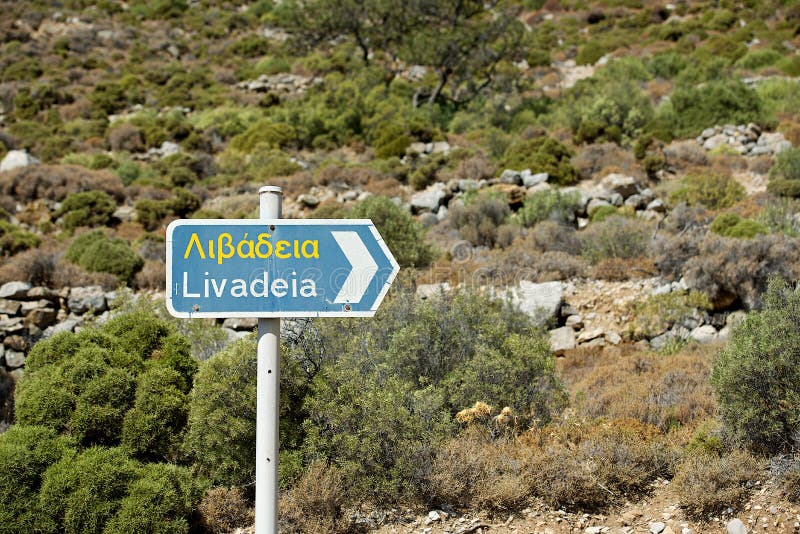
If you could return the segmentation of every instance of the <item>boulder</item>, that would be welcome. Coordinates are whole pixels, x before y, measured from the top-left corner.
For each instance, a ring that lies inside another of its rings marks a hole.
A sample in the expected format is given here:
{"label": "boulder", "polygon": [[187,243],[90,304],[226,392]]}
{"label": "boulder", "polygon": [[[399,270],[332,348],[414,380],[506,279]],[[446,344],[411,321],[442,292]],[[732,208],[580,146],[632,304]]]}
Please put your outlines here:
{"label": "boulder", "polygon": [[616,332],[610,331],[605,333],[604,337],[607,342],[612,345],[619,345],[622,341],[622,337]]}
{"label": "boulder", "polygon": [[99,286],[90,286],[86,287],[76,287],[71,289],[67,303],[71,312],[78,314],[83,314],[91,310],[96,313],[100,313],[106,310],[107,305],[104,290]]}
{"label": "boulder", "polygon": [[723,145],[728,144],[728,135],[723,133],[719,133],[712,136],[705,140],[702,147],[706,150],[713,150],[718,147]]}
{"label": "boulder", "polygon": [[24,337],[20,335],[11,335],[6,337],[3,341],[3,346],[7,349],[22,352],[26,351],[29,347],[28,341]]}
{"label": "boulder", "polygon": [[430,212],[436,212],[441,204],[443,204],[447,196],[446,188],[445,184],[440,183],[436,183],[423,190],[411,196],[410,205],[413,213]]}
{"label": "boulder", "polygon": [[663,200],[657,198],[648,203],[646,210],[657,212],[655,213],[665,213],[667,208]]}
{"label": "boulder", "polygon": [[616,193],[626,198],[639,192],[639,185],[637,180],[633,177],[615,173],[610,173],[601,180],[600,185],[605,189],[612,193]]}
{"label": "boulder", "polygon": [[533,187],[539,184],[546,183],[549,178],[549,174],[545,172],[533,174],[523,171],[522,176],[522,182],[524,187],[529,188]]}
{"label": "boulder", "polygon": [[448,282],[442,282],[444,283],[422,284],[418,285],[416,289],[416,296],[421,299],[425,299],[446,293],[452,288]]}
{"label": "boulder", "polygon": [[520,172],[514,170],[506,169],[501,174],[499,181],[500,183],[518,185],[522,185],[523,183],[522,177]]}
{"label": "boulder", "polygon": [[0,333],[7,335],[19,332],[24,330],[23,318],[19,317],[12,317],[10,318],[6,318],[0,319]]}
{"label": "boulder", "polygon": [[510,290],[511,302],[523,312],[530,316],[536,325],[541,325],[556,316],[562,304],[564,289],[563,283],[558,281],[539,283],[535,283],[523,280],[515,287]]}
{"label": "boulder", "polygon": [[0,172],[9,171],[13,169],[39,164],[39,160],[33,157],[25,150],[10,150],[5,156],[0,163]]}
{"label": "boulder", "polygon": [[25,318],[25,323],[29,325],[33,325],[41,329],[44,329],[56,323],[57,314],[56,310],[49,308],[37,308],[28,313]]}
{"label": "boulder", "polygon": [[549,331],[551,349],[554,355],[559,356],[564,354],[568,350],[573,350],[576,346],[576,337],[573,328],[567,326],[562,327]]}
{"label": "boulder", "polygon": [[24,366],[25,356],[23,352],[12,350],[5,350],[5,364],[7,368],[14,369]]}
{"label": "boulder", "polygon": [[258,326],[258,318],[226,318],[223,323],[223,328],[227,328],[238,332],[241,331],[251,331]]}
{"label": "boulder", "polygon": [[611,203],[605,200],[597,198],[592,198],[589,202],[586,209],[587,214],[590,216],[596,211],[602,207],[607,206],[612,206]]}
{"label": "boulder", "polygon": [[57,302],[59,298],[58,293],[48,288],[39,286],[30,289],[27,294],[27,298],[30,300],[37,300],[45,299],[49,301]]}
{"label": "boulder", "polygon": [[735,518],[728,522],[726,526],[726,530],[727,534],[747,534],[748,530],[742,521],[737,518]]}
{"label": "boulder", "polygon": [[604,331],[599,328],[589,330],[585,330],[579,334],[577,339],[578,343],[585,343],[595,339],[602,338],[604,337]]}
{"label": "boulder", "polygon": [[583,319],[581,315],[577,314],[573,314],[568,316],[565,323],[567,327],[568,326],[577,329],[583,328]]}
{"label": "boulder", "polygon": [[45,329],[41,337],[47,338],[61,332],[70,332],[74,331],[82,323],[79,319],[75,317],[70,317],[56,324]]}
{"label": "boulder", "polygon": [[0,286],[0,298],[13,299],[21,299],[26,297],[28,292],[32,287],[30,283],[22,281],[11,281],[13,282],[8,282]]}
{"label": "boulder", "polygon": [[11,315],[9,316],[17,315],[19,312],[21,307],[21,303],[17,301],[5,299],[0,299],[0,314]]}
{"label": "boulder", "polygon": [[300,194],[297,200],[306,207],[314,208],[319,205],[320,201],[316,196],[309,194]]}
{"label": "boulder", "polygon": [[699,343],[704,344],[712,343],[718,340],[718,334],[715,328],[711,325],[702,325],[693,329],[690,334],[690,337]]}

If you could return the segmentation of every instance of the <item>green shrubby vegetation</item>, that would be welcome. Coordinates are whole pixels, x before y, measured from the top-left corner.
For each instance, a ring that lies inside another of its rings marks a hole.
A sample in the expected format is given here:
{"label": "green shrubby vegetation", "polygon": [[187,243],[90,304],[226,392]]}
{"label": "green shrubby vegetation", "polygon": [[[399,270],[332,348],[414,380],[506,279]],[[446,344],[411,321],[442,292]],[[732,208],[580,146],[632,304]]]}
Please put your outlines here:
{"label": "green shrubby vegetation", "polygon": [[726,237],[743,238],[752,238],[760,234],[766,234],[770,232],[764,225],[757,221],[750,219],[743,219],[738,215],[734,213],[728,213],[717,216],[708,229],[715,233]]}
{"label": "green shrubby vegetation", "polygon": [[522,207],[514,216],[514,220],[526,227],[531,227],[545,220],[552,220],[564,223],[573,223],[580,204],[580,193],[576,191],[564,192],[557,190],[546,190],[527,197]]}
{"label": "green shrubby vegetation", "polygon": [[60,208],[54,214],[55,218],[62,218],[61,222],[64,229],[71,232],[80,227],[94,227],[107,225],[111,222],[113,214],[117,207],[113,199],[103,191],[88,191],[68,195],[62,203]]}
{"label": "green shrubby vegetation", "polygon": [[710,209],[721,209],[728,208],[745,197],[745,191],[742,185],[728,175],[712,173],[713,174],[689,174],[682,179],[679,187],[671,192],[670,197],[671,202],[676,203],[685,202],[690,205],[701,204]]}
{"label": "green shrubby vegetation", "polygon": [[555,183],[562,185],[569,185],[577,181],[577,171],[569,160],[573,155],[572,151],[557,140],[547,136],[539,136],[529,139],[520,140],[508,147],[501,161],[501,165],[505,168],[519,171],[529,169],[535,173],[546,172]]}
{"label": "green shrubby vegetation", "polygon": [[137,272],[141,269],[144,263],[143,259],[131,249],[130,245],[125,239],[108,237],[102,230],[96,230],[79,235],[74,240],[67,251],[65,258],[91,272],[103,272],[116,275],[122,283],[129,283]]}

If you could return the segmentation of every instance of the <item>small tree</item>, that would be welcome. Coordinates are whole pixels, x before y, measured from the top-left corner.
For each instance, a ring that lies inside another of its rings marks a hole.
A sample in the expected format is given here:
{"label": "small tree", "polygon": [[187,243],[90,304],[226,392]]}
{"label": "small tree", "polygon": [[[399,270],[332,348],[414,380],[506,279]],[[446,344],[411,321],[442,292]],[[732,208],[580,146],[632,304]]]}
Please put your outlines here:
{"label": "small tree", "polygon": [[762,298],[764,306],[761,311],[750,313],[744,322],[734,329],[729,345],[721,351],[714,364],[711,378],[723,419],[731,436],[756,451],[773,452],[797,447],[800,428],[800,368],[797,364],[800,356],[800,290],[789,287],[785,281],[776,278],[771,280],[766,293]]}

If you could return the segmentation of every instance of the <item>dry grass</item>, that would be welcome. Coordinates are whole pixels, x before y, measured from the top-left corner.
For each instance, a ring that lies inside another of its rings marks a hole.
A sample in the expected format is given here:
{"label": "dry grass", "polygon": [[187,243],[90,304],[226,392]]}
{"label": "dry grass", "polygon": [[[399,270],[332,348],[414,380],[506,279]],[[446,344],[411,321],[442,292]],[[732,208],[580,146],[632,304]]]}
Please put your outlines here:
{"label": "dry grass", "polygon": [[743,451],[737,450],[722,456],[704,454],[690,455],[681,462],[671,485],[678,497],[680,505],[692,516],[701,519],[729,508],[736,510],[747,498],[753,487],[753,483],[762,476],[762,467],[758,459]]}
{"label": "dry grass", "polygon": [[230,532],[240,527],[246,527],[252,524],[254,520],[254,509],[247,501],[242,490],[238,488],[215,487],[209,490],[204,496],[198,507],[200,522],[204,529],[213,534],[221,534]]}
{"label": "dry grass", "polygon": [[648,351],[639,351],[630,345],[599,350],[579,349],[559,360],[561,375],[573,395],[573,404],[580,414],[590,417],[629,418],[655,426],[665,431],[678,425],[692,427],[702,420],[715,415],[716,411],[715,399],[709,381],[711,364],[716,348],[704,346],[692,346],[675,355],[667,357]]}
{"label": "dry grass", "polygon": [[346,491],[342,474],[337,468],[328,466],[323,462],[316,462],[309,467],[301,479],[280,500],[281,531],[314,534],[323,532],[333,534],[347,532],[350,526],[343,509]]}
{"label": "dry grass", "polygon": [[38,199],[46,199],[56,201],[61,201],[70,193],[92,190],[103,190],[120,202],[124,198],[123,185],[119,178],[108,171],[92,171],[80,166],[66,165],[35,165],[12,170],[0,176],[0,195],[11,198],[15,201],[30,201]]}

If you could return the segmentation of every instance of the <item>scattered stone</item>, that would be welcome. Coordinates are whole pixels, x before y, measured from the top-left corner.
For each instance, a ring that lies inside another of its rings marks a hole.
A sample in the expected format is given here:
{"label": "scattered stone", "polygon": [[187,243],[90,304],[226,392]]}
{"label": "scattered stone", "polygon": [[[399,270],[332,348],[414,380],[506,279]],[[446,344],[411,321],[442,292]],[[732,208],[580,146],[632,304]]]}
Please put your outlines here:
{"label": "scattered stone", "polygon": [[9,171],[16,168],[26,167],[32,165],[40,164],[40,161],[32,156],[25,150],[9,150],[0,163],[0,172]]}
{"label": "scattered stone", "polygon": [[0,314],[4,314],[12,316],[17,315],[19,312],[21,307],[21,303],[17,301],[5,299],[0,299]]}
{"label": "scattered stone", "polygon": [[618,333],[612,331],[610,332],[606,332],[605,335],[605,340],[609,343],[613,345],[617,345],[621,343],[622,342],[622,338],[621,337]]}
{"label": "scattered stone", "polygon": [[604,336],[604,332],[601,328],[596,328],[591,330],[585,330],[579,334],[577,339],[578,343],[585,343],[598,338],[602,338]]}
{"label": "scattered stone", "polygon": [[506,169],[502,173],[499,179],[500,183],[510,184],[517,185],[522,185],[523,183],[522,177],[520,172],[514,170]]}
{"label": "scattered stone", "polygon": [[27,298],[31,300],[42,299],[46,299],[54,302],[58,301],[59,297],[58,293],[48,288],[39,286],[40,287],[34,287],[28,291]]}
{"label": "scattered stone", "polygon": [[569,315],[566,320],[565,325],[575,329],[579,329],[583,327],[583,319],[581,315],[573,314],[575,315]]}
{"label": "scattered stone", "polygon": [[729,534],[747,534],[748,532],[747,528],[741,520],[736,517],[727,523],[726,528],[726,532]]}
{"label": "scattered stone", "polygon": [[540,325],[555,317],[561,306],[563,298],[564,288],[563,283],[558,281],[538,283],[522,280],[515,288],[510,289],[511,302],[532,318],[535,324]]}
{"label": "scattered stone", "polygon": [[662,199],[656,198],[647,205],[646,209],[649,211],[653,211],[657,213],[666,213],[666,205]]}
{"label": "scattered stone", "polygon": [[228,328],[235,331],[243,331],[248,332],[254,330],[258,325],[258,318],[253,318],[247,317],[245,318],[226,318],[223,322],[222,326],[225,328]]}
{"label": "scattered stone", "polygon": [[545,172],[533,174],[527,173],[524,170],[522,174],[523,187],[530,188],[547,182],[549,178],[549,174]]}
{"label": "scattered stone", "polygon": [[320,204],[320,200],[316,196],[309,194],[302,194],[298,196],[297,200],[306,207],[313,208]]}
{"label": "scattered stone", "polygon": [[693,339],[699,343],[704,344],[712,343],[718,340],[718,334],[715,328],[711,325],[702,325],[693,329],[689,335]]}
{"label": "scattered stone", "polygon": [[618,193],[622,198],[627,198],[639,192],[639,186],[637,180],[633,177],[615,173],[610,173],[601,180],[600,185],[612,193]]}
{"label": "scattered stone", "polygon": [[61,332],[71,332],[75,330],[81,323],[79,319],[74,317],[70,317],[56,324],[45,329],[41,337],[47,338]]}
{"label": "scattered stone", "polygon": [[425,299],[443,294],[450,291],[451,287],[447,281],[442,283],[424,284],[417,285],[416,294],[418,298]]}
{"label": "scattered stone", "polygon": [[654,522],[649,524],[649,532],[653,534],[660,534],[665,530],[666,526],[666,524],[662,522]]}
{"label": "scattered stone", "polygon": [[606,528],[605,526],[591,526],[586,528],[584,532],[587,534],[599,534],[603,533]]}
{"label": "scattered stone", "polygon": [[23,320],[21,317],[13,317],[9,318],[4,318],[0,319],[0,331],[7,334],[12,334],[20,331],[24,329]]}
{"label": "scattered stone", "polygon": [[106,310],[106,300],[104,290],[99,286],[89,286],[87,287],[76,287],[71,289],[68,300],[68,308],[74,313],[79,314],[83,314],[91,310],[97,313],[101,313]]}
{"label": "scattered stone", "polygon": [[29,347],[28,341],[23,337],[19,335],[11,335],[6,337],[3,341],[3,346],[8,349],[16,351],[22,352],[26,351]]}
{"label": "scattered stone", "polygon": [[551,350],[555,356],[561,356],[568,350],[573,350],[576,346],[576,340],[575,331],[570,326],[566,326],[562,327],[549,331]]}
{"label": "scattered stone", "polygon": [[609,201],[598,198],[593,198],[587,203],[586,213],[590,216],[597,210],[602,207],[606,206],[610,206],[612,205]]}
{"label": "scattered stone", "polygon": [[435,213],[447,197],[444,184],[437,182],[424,190],[412,195],[410,201],[411,208],[414,213],[418,213],[427,211]]}
{"label": "scattered stone", "polygon": [[28,292],[32,287],[30,283],[22,281],[11,281],[13,282],[8,282],[0,286],[0,298],[13,299],[18,299],[25,298]]}
{"label": "scattered stone", "polygon": [[721,146],[728,144],[728,137],[725,133],[721,133],[712,136],[706,140],[703,144],[703,148],[706,150],[713,150]]}
{"label": "scattered stone", "polygon": [[6,367],[13,369],[23,367],[25,359],[25,355],[23,352],[14,350],[5,350],[5,363]]}

